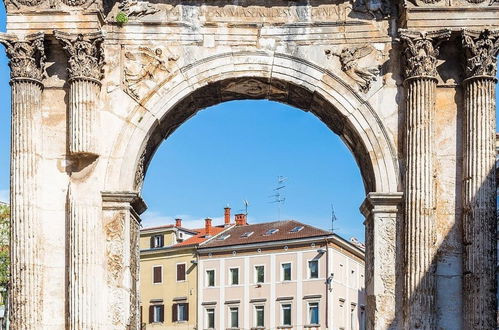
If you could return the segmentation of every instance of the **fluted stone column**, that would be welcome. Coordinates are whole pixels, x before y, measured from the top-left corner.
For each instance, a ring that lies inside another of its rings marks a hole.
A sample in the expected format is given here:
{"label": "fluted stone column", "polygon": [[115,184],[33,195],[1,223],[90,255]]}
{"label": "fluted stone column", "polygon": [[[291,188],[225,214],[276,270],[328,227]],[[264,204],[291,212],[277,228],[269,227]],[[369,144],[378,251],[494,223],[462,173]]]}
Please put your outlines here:
{"label": "fluted stone column", "polygon": [[462,34],[462,39],[466,60],[464,87],[463,148],[463,285],[464,299],[463,305],[464,315],[464,329],[496,329],[496,279],[495,274],[497,253],[496,240],[496,196],[495,173],[495,131],[496,127],[495,114],[495,89],[497,65],[497,57],[499,50],[499,31],[475,31],[465,30]]}
{"label": "fluted stone column", "polygon": [[405,151],[405,215],[404,227],[405,263],[404,303],[405,329],[435,329],[434,315],[435,309],[436,287],[434,254],[435,232],[435,204],[433,156],[433,128],[435,101],[435,93],[437,80],[436,64],[440,42],[450,37],[450,31],[440,31],[424,33],[403,30],[400,35],[404,43],[406,104]]}
{"label": "fluted stone column", "polygon": [[139,249],[139,231],[140,219],[139,214],[145,211],[146,206],[142,199],[135,193],[125,192],[102,192],[103,210],[103,230],[106,236],[106,281],[108,290],[107,313],[109,322],[105,329],[122,329],[139,330],[140,326],[139,308],[140,304],[138,283],[139,277],[139,264],[140,260]]}
{"label": "fluted stone column", "polygon": [[367,309],[367,322],[366,326],[367,330],[390,329],[400,329],[399,324],[400,318],[397,314],[396,288],[397,266],[400,262],[397,257],[397,220],[399,216],[404,194],[397,192],[391,193],[369,193],[360,209],[365,217],[366,237],[366,277]]}
{"label": "fluted stone column", "polygon": [[102,46],[103,38],[102,33],[72,34],[65,33],[58,31],[54,31],[55,36],[62,44],[68,56],[69,88],[68,131],[68,150],[71,155],[78,156],[96,156],[99,154],[95,139],[95,134],[98,128],[98,111],[97,106],[103,70],[104,58]]}
{"label": "fluted stone column", "polygon": [[15,36],[0,34],[0,42],[6,46],[7,54],[10,59],[11,75],[11,106],[12,110],[11,129],[11,232],[11,282],[10,305],[11,329],[38,329],[43,311],[41,293],[42,271],[40,256],[40,234],[38,210],[37,179],[39,168],[39,159],[41,151],[41,106],[42,84],[45,56],[43,43],[44,35],[41,33],[26,36],[22,41]]}

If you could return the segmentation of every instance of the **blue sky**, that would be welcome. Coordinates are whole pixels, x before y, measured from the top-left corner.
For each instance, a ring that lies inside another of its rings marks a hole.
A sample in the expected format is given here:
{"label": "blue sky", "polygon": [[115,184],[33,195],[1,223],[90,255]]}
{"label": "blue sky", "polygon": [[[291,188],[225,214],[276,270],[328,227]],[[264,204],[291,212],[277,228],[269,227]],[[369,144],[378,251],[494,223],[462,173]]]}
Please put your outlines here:
{"label": "blue sky", "polygon": [[[364,197],[364,190],[359,170],[351,154],[341,140],[313,115],[282,104],[266,101],[235,101],[221,104],[201,111],[183,125],[167,140],[161,145],[152,162],[145,180],[143,195],[150,208],[143,216],[143,224],[147,226],[173,222],[174,217],[182,217],[188,226],[200,226],[204,217],[210,217],[221,223],[224,206],[231,205],[234,214],[244,209],[243,200],[249,200],[249,222],[275,221],[278,217],[278,205],[271,203],[278,175],[288,177],[282,196],[286,198],[281,211],[281,219],[294,219],[330,230],[331,208],[332,203],[338,220],[335,225],[337,232],[347,238],[355,236],[362,240],[364,235],[363,218],[358,209]],[[0,200],[8,200],[9,174],[9,137],[10,101],[9,72],[5,52],[0,50],[0,150],[5,151],[0,153]],[[0,5],[0,30],[5,31],[5,9]]]}

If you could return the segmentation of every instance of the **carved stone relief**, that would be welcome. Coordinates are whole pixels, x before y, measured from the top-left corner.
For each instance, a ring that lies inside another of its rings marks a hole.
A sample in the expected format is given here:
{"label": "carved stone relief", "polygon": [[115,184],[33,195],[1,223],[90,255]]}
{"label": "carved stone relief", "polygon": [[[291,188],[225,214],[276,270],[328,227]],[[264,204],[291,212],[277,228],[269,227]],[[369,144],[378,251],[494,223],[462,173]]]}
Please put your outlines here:
{"label": "carved stone relief", "polygon": [[16,37],[4,34],[0,35],[0,41],[6,48],[6,53],[10,60],[9,65],[11,69],[11,79],[22,78],[26,78],[41,81],[44,76],[44,69],[46,56],[43,43],[44,37],[44,33],[37,33],[35,34],[28,35],[23,39],[21,40]]}
{"label": "carved stone relief", "polygon": [[374,19],[378,19],[383,18],[390,16],[391,12],[391,4],[389,0],[355,0],[353,3],[353,11],[370,14]]}
{"label": "carved stone relief", "polygon": [[351,47],[345,48],[340,52],[335,52],[331,50],[326,50],[325,53],[328,58],[333,55],[339,57],[342,71],[344,71],[350,78],[356,82],[362,92],[368,92],[373,81],[376,81],[380,71],[380,65],[369,66],[361,64],[360,60],[369,56],[376,55],[376,49],[371,45],[366,45],[358,47]]}
{"label": "carved stone relief", "polygon": [[95,0],[6,0],[5,4],[8,10],[15,10],[30,9],[30,10],[37,9],[35,10],[44,9],[58,9],[79,10],[88,8],[95,3]]}
{"label": "carved stone relief", "polygon": [[107,283],[114,283],[118,281],[124,268],[123,256],[124,252],[123,244],[124,238],[125,214],[121,212],[116,214],[110,222],[105,226],[106,240],[107,266],[110,277]]}
{"label": "carved stone relief", "polygon": [[167,54],[162,48],[143,47],[133,50],[125,50],[124,55],[125,59],[124,63],[123,78],[123,82],[124,90],[132,97],[137,100],[141,99],[145,96],[160,83],[164,81],[173,70],[173,65],[179,57]]}
{"label": "carved stone relief", "polygon": [[129,0],[124,0],[118,4],[118,9],[124,13],[129,19],[140,18],[145,16],[152,15],[160,11],[160,9],[158,6],[145,1]]}

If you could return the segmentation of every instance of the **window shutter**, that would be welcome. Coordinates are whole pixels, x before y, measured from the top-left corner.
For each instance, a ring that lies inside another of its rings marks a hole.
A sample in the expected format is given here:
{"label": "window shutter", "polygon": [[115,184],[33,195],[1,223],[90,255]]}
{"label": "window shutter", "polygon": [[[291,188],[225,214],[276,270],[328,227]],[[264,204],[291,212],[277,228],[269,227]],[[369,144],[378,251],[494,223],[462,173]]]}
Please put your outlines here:
{"label": "window shutter", "polygon": [[164,245],[164,235],[160,235],[160,247],[163,247]]}
{"label": "window shutter", "polygon": [[164,305],[160,305],[160,320],[158,321],[163,322],[164,322]]}
{"label": "window shutter", "polygon": [[176,322],[177,321],[178,311],[178,306],[177,304],[173,304],[172,307],[172,322]]}
{"label": "window shutter", "polygon": [[189,319],[189,303],[186,303],[185,306],[185,320],[188,321]]}
{"label": "window shutter", "polygon": [[177,281],[181,281],[185,280],[185,264],[181,264],[177,265]]}
{"label": "window shutter", "polygon": [[140,309],[140,327],[142,327],[143,319],[143,309],[141,304]]}
{"label": "window shutter", "polygon": [[149,307],[149,323],[153,323],[154,321],[154,307],[155,306],[151,305]]}
{"label": "window shutter", "polygon": [[150,248],[154,248],[154,236],[151,236],[150,239]]}
{"label": "window shutter", "polygon": [[162,282],[162,267],[154,267],[153,270],[153,283],[158,283]]}

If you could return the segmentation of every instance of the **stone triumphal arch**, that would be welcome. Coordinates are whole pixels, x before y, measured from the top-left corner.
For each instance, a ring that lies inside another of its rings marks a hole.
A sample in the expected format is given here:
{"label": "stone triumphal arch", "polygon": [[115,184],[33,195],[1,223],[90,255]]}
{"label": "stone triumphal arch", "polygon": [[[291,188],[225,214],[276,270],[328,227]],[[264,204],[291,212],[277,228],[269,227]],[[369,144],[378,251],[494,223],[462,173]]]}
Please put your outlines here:
{"label": "stone triumphal arch", "polygon": [[268,99],[286,103],[316,115],[346,142],[360,166],[366,189],[366,200],[360,208],[366,217],[368,329],[495,329],[496,212],[494,170],[496,56],[499,50],[499,2],[495,0],[310,0],[306,1],[258,0],[150,0],[5,0],[8,32],[0,36],[10,59],[12,96],[11,196],[12,214],[12,281],[11,318],[13,329],[138,329],[138,227],[145,205],[140,193],[147,166],[160,142],[198,110],[225,101],[237,99]]}

